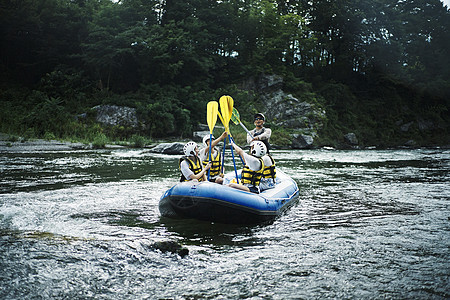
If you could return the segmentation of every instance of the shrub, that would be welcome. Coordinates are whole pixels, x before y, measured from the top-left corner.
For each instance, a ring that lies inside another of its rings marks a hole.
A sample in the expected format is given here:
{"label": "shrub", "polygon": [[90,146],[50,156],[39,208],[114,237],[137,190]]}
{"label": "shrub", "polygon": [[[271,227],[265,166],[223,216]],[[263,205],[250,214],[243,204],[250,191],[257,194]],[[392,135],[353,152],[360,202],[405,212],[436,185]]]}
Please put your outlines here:
{"label": "shrub", "polygon": [[44,137],[44,139],[49,141],[51,140],[55,140],[56,138],[56,136],[51,132],[47,132],[49,131],[45,132],[43,139]]}
{"label": "shrub", "polygon": [[106,135],[102,133],[98,133],[94,138],[92,142],[92,146],[97,149],[100,148],[105,148],[106,144],[110,141],[109,140]]}
{"label": "shrub", "polygon": [[130,140],[132,146],[137,148],[141,148],[148,144],[150,141],[144,137],[136,134],[132,136]]}

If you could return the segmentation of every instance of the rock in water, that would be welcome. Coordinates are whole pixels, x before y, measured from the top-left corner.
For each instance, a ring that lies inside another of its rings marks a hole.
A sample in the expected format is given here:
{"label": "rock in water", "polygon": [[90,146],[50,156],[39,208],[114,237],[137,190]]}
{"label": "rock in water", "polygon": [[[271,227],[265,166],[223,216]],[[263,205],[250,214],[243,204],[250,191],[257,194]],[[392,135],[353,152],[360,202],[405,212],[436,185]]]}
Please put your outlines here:
{"label": "rock in water", "polygon": [[156,242],[150,246],[152,249],[159,250],[164,253],[168,252],[172,253],[177,254],[181,257],[184,257],[189,254],[189,250],[188,249],[181,246],[178,242],[174,241],[163,241],[159,242]]}
{"label": "rock in water", "polygon": [[171,154],[178,155],[182,155],[183,153],[184,143],[176,142],[174,143],[162,143],[149,150],[148,152],[154,153]]}

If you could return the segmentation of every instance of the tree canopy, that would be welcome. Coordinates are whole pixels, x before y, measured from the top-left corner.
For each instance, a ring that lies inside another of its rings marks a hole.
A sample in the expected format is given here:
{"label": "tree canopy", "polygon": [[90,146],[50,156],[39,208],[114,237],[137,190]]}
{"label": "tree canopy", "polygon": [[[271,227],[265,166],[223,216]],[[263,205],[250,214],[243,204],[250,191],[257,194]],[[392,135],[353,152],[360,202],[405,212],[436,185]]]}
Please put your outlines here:
{"label": "tree canopy", "polygon": [[[350,108],[359,113],[375,114],[384,109],[387,100],[416,111],[433,111],[448,129],[448,120],[443,117],[447,111],[450,92],[450,11],[438,0],[316,0],[312,1],[248,0],[119,0],[4,0],[0,6],[0,42],[1,97],[5,108],[1,115],[2,130],[22,130],[33,125],[28,115],[31,111],[37,116],[50,106],[60,114],[75,115],[96,104],[113,102],[135,107],[151,121],[146,133],[150,136],[187,135],[198,122],[204,122],[204,108],[207,102],[220,96],[220,92],[238,86],[247,78],[266,73],[282,75],[291,88],[304,81],[312,83],[314,92],[323,99],[323,106],[336,116]],[[336,122],[342,127],[358,126],[357,117],[347,122],[330,118],[330,122]],[[36,123],[41,132],[52,129]],[[343,96],[337,98],[332,89],[338,89]],[[343,92],[348,88],[352,97]],[[395,95],[388,89],[396,89]]]}

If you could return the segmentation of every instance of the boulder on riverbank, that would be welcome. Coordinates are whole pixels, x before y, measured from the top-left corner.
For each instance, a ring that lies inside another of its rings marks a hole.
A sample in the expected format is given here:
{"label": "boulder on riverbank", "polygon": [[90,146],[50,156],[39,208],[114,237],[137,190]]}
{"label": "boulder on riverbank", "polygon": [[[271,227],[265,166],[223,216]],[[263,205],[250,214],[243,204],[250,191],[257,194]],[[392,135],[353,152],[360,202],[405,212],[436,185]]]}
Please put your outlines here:
{"label": "boulder on riverbank", "polygon": [[292,137],[293,137],[292,144],[292,148],[295,149],[309,149],[313,148],[313,144],[314,140],[312,136],[308,135],[300,134],[293,134]]}
{"label": "boulder on riverbank", "polygon": [[147,152],[156,153],[166,154],[181,155],[183,154],[183,148],[185,144],[186,143],[177,142],[173,142],[175,143],[161,143],[154,147],[148,150]]}
{"label": "boulder on riverbank", "polygon": [[138,121],[137,112],[135,108],[127,107],[123,106],[109,105],[99,105],[92,108],[96,113],[96,121],[102,124],[109,126],[124,126],[128,127],[137,128],[139,123]]}
{"label": "boulder on riverbank", "polygon": [[343,136],[344,140],[344,143],[343,148],[346,149],[348,148],[353,149],[359,149],[359,142],[357,138],[355,133],[351,132],[352,133],[348,133]]}

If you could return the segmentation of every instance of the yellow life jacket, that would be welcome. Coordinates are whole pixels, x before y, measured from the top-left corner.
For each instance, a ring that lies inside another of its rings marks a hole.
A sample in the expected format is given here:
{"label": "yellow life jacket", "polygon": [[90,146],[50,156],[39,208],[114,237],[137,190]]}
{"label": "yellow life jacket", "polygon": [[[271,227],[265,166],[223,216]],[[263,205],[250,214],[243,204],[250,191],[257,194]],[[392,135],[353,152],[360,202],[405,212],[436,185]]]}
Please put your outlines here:
{"label": "yellow life jacket", "polygon": [[276,176],[275,162],[273,158],[269,155],[267,155],[271,160],[273,165],[265,167],[263,173],[263,177],[266,178],[273,178],[271,179],[275,180]]}
{"label": "yellow life jacket", "polygon": [[[221,171],[221,156],[220,151],[217,151],[216,149],[217,155],[214,159],[214,157],[215,156],[211,155],[212,162],[210,170],[210,177],[213,177],[219,175]],[[202,162],[204,167],[208,164],[209,161],[207,160],[205,160]],[[209,160],[209,155],[208,154],[208,158]]]}
{"label": "yellow life jacket", "polygon": [[[179,167],[181,172],[181,164],[183,160],[187,161],[189,165],[189,169],[196,175],[202,171],[202,169],[199,158],[196,159],[196,162],[192,161],[192,160],[185,156],[182,156],[179,161]],[[185,177],[182,173],[181,175],[180,182],[187,181],[191,180],[186,178]],[[202,181],[203,179],[202,177],[198,179],[198,181]]]}
{"label": "yellow life jacket", "polygon": [[262,175],[263,177],[264,164],[263,160],[260,158],[258,158],[261,164],[261,166],[260,170],[256,171],[251,170],[248,166],[249,165],[245,165],[242,171],[241,176],[241,183],[244,184],[251,184],[254,186],[259,186]]}

